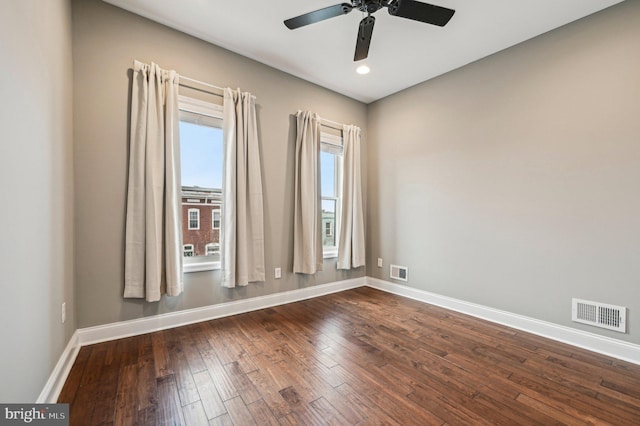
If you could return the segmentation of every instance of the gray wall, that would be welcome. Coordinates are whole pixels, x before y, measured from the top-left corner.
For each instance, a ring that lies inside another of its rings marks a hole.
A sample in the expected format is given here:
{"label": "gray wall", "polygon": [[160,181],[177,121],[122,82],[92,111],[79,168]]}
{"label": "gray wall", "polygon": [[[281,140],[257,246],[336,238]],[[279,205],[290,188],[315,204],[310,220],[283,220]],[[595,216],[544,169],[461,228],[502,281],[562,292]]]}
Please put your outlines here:
{"label": "gray wall", "polygon": [[[364,275],[364,268],[348,272],[337,272],[334,261],[325,262],[325,271],[313,277],[295,276],[292,272],[293,158],[295,144],[291,115],[300,109],[313,110],[328,119],[358,125],[366,131],[366,105],[311,84],[248,59],[96,0],[83,0],[73,2],[74,124],[75,154],[76,269],[79,328],[214,304],[236,299],[265,295]],[[239,87],[256,95],[263,166],[267,282],[234,289],[221,289],[218,271],[185,274],[185,294],[152,303],[122,298],[123,287],[124,225],[125,212],[128,145],[128,101],[130,89],[130,72],[134,59],[149,63],[156,62],[163,68],[176,70],[183,75],[223,87]],[[274,267],[282,267],[283,279],[273,280]],[[363,143],[363,163],[368,151]]]}
{"label": "gray wall", "polygon": [[[408,286],[640,344],[640,24],[640,1],[627,2],[382,100],[369,105],[368,258],[367,275],[387,279],[389,262],[409,266]],[[629,307],[629,335],[624,335],[570,322],[572,296]],[[386,261],[383,269],[375,267],[378,256]]]}
{"label": "gray wall", "polygon": [[[36,401],[75,328],[73,289],[73,211],[71,21],[70,3],[65,0],[3,1],[0,6],[0,67],[2,74],[0,81],[0,127],[3,133],[0,148],[0,198],[3,204],[0,210],[0,269],[2,273],[2,296],[0,300],[0,401],[5,403]],[[64,300],[67,305],[67,323],[61,324],[61,305]]]}

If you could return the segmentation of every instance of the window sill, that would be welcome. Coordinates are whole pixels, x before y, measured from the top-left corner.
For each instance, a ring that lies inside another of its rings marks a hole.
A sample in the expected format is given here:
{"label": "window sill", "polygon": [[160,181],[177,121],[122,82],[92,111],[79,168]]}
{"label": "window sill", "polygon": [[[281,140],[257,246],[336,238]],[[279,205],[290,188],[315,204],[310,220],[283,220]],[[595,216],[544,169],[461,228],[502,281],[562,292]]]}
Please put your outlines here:
{"label": "window sill", "polygon": [[323,252],[323,258],[326,259],[333,258],[337,258],[338,256],[338,252],[337,248],[332,248],[334,249],[325,249]]}
{"label": "window sill", "polygon": [[191,263],[183,265],[183,273],[201,272],[202,271],[218,270],[221,269],[221,261],[215,262],[209,262]]}

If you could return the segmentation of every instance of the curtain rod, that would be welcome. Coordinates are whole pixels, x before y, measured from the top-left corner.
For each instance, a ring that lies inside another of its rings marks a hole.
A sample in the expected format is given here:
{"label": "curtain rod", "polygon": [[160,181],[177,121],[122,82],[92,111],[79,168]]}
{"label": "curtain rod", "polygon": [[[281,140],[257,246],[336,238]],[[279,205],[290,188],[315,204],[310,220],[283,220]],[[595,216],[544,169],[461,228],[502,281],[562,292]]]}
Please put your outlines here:
{"label": "curtain rod", "polygon": [[[191,78],[185,76],[178,73],[179,76],[180,86],[187,87],[195,90],[199,90],[207,92],[217,96],[224,97],[224,88],[205,82]],[[182,80],[184,80],[210,88],[215,91],[206,91],[200,88],[191,86],[186,84],[182,84]],[[142,64],[146,64],[141,61],[134,60],[134,69],[135,67],[135,62],[139,62]],[[255,101],[256,97],[252,93],[252,97]]]}
{"label": "curtain rod", "polygon": [[[179,85],[185,87],[191,88],[191,89],[203,91],[217,96],[224,97],[224,91],[225,89],[215,85],[194,79],[181,75],[179,77],[180,81]],[[182,80],[186,80],[193,83],[202,85],[210,88],[215,91],[203,90],[203,89],[185,84],[182,83]],[[251,93],[252,100],[256,100],[256,96]]]}

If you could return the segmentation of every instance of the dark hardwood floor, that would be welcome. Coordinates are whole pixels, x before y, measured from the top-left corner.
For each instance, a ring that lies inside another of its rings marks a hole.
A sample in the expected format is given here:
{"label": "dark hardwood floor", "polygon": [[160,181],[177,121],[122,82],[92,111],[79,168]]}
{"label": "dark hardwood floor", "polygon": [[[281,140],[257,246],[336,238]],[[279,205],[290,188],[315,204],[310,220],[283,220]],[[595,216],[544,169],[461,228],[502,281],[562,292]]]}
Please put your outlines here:
{"label": "dark hardwood floor", "polygon": [[193,425],[364,424],[419,425],[520,425],[591,424],[640,425],[640,366],[634,365],[419,302],[364,287],[306,301],[144,335],[83,347],[80,351],[58,401],[71,403],[71,425]]}

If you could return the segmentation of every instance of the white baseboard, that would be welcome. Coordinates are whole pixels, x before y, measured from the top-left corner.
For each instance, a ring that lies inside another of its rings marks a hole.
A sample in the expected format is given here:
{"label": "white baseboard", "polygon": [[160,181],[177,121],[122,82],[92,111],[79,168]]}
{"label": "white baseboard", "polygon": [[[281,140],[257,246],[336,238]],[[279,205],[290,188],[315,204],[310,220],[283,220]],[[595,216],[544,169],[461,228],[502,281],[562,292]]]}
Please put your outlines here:
{"label": "white baseboard", "polygon": [[58,397],[62,389],[72,367],[80,348],[78,341],[78,334],[76,330],[72,336],[60,357],[42,391],[38,397],[35,403],[53,403],[57,402]]}
{"label": "white baseboard", "polygon": [[640,365],[640,345],[635,344],[579,330],[484,306],[440,295],[371,277],[366,277],[366,285],[380,290],[438,306],[527,332],[598,353]]}
{"label": "white baseboard", "polygon": [[143,318],[81,329],[77,331],[80,346],[148,333],[180,326],[262,309],[308,299],[363,286],[365,285],[365,277],[318,285],[310,287],[224,303],[198,308],[185,310]]}

